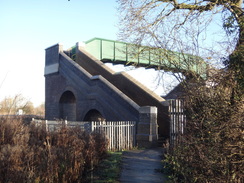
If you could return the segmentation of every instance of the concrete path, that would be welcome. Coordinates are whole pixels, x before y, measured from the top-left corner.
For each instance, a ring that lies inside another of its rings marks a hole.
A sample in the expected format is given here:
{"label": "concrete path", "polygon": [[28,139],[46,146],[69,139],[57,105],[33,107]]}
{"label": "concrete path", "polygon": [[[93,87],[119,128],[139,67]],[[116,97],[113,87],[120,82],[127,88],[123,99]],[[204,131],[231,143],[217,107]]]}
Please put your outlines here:
{"label": "concrete path", "polygon": [[127,151],[123,153],[122,166],[122,168],[120,178],[120,182],[123,183],[161,183],[166,182],[166,178],[164,176],[159,170],[163,169],[162,168],[161,157],[163,153],[163,148],[153,148],[155,149],[135,150]]}

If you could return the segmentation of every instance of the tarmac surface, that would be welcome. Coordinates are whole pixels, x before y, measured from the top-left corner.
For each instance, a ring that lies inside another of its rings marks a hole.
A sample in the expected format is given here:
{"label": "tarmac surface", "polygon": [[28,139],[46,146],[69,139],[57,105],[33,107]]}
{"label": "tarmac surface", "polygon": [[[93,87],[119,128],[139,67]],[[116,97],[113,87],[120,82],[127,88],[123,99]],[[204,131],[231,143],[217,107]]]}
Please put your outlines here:
{"label": "tarmac surface", "polygon": [[161,160],[162,160],[163,148],[158,147],[158,148],[139,150],[137,150],[125,151],[122,156],[122,168],[120,178],[119,182],[123,183],[162,183],[166,182],[166,178],[165,177],[160,171],[163,167]]}

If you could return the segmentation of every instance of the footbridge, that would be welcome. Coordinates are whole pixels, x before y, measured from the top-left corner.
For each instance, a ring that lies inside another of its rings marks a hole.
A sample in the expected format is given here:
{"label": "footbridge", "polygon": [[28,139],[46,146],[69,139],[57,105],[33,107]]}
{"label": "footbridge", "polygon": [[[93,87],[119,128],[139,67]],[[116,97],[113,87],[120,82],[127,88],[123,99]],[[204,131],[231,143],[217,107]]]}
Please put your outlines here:
{"label": "footbridge", "polygon": [[[104,63],[120,64],[127,65],[133,65],[137,67],[154,68],[158,70],[162,70],[174,72],[189,73],[190,70],[194,74],[200,75],[201,77],[206,78],[207,64],[201,57],[189,54],[172,51],[160,48],[144,46],[123,42],[105,39],[99,38],[93,38],[83,43],[85,50],[96,58]],[[76,59],[76,46],[74,46],[65,52],[74,60]]]}
{"label": "footbridge", "polygon": [[[54,45],[46,49],[45,68],[45,118],[49,120],[58,119],[63,119],[71,121],[95,121],[99,120],[118,121],[136,121],[142,124],[138,130],[142,133],[142,138],[154,139],[157,135],[169,137],[169,125],[168,108],[165,104],[165,99],[159,96],[137,81],[125,72],[115,72],[104,64],[106,62],[111,62],[115,64],[122,63],[126,65],[131,64],[135,64],[146,67],[158,67],[173,70],[180,68],[178,63],[170,64],[169,59],[163,62],[163,58],[160,58],[161,62],[155,61],[159,51],[155,49],[155,54],[151,51],[145,49],[138,55],[129,54],[129,49],[130,45],[120,42],[95,38],[83,44],[77,43],[75,47],[67,50],[63,50],[63,45],[59,44]],[[181,66],[182,71],[189,69],[200,74],[203,71],[198,70],[197,64],[193,65]],[[150,132],[158,126],[158,131],[146,137],[144,131],[146,130]],[[149,121],[156,121],[156,123],[146,123]]]}

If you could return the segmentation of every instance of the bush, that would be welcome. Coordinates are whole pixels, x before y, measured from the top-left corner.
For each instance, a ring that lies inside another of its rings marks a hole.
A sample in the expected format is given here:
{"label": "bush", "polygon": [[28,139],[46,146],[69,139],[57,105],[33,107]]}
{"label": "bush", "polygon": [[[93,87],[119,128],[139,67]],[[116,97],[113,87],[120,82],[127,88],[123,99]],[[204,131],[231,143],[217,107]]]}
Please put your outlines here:
{"label": "bush", "polygon": [[233,104],[232,99],[232,86],[225,80],[224,82],[227,86],[220,83],[214,87],[210,89],[202,86],[196,85],[192,92],[185,98],[186,102],[186,106],[185,110],[187,117],[187,122],[186,133],[183,135],[181,143],[174,147],[165,157],[164,163],[169,171],[170,177],[174,182],[185,182],[189,183],[194,182],[217,182],[239,182],[243,181],[244,170],[243,143],[243,132],[244,110],[244,105],[242,100],[236,100]]}
{"label": "bush", "polygon": [[107,140],[101,134],[88,134],[84,132],[79,128],[70,128],[62,127],[59,131],[51,132],[47,132],[44,127],[38,127],[33,124],[28,126],[23,125],[20,120],[14,120],[10,121],[6,119],[1,119],[0,124],[0,144],[1,148],[0,153],[0,183],[11,182],[82,182],[88,171],[89,171],[99,163],[106,154]]}

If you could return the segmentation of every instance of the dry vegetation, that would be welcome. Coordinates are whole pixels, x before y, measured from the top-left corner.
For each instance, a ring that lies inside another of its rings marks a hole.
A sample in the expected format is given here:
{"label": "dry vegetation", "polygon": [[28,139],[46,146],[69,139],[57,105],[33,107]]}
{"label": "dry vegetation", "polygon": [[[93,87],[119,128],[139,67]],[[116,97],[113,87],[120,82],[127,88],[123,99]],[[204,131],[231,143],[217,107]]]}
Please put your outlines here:
{"label": "dry vegetation", "polygon": [[166,159],[164,160],[167,169],[169,170],[170,177],[173,182],[188,182],[186,183],[197,182],[201,183],[204,182],[209,183],[230,182],[241,183],[244,179],[244,147],[243,143],[244,139],[243,134],[244,110],[244,101],[240,99],[233,100],[233,89],[236,82],[227,76],[221,79],[212,87],[208,88],[208,87],[198,85],[192,86],[192,90],[190,90],[186,98],[186,106],[185,111],[187,115],[186,133],[180,138],[182,139],[181,143],[176,146],[166,155]]}
{"label": "dry vegetation", "polygon": [[88,134],[82,131],[78,128],[62,128],[58,131],[54,132],[47,132],[44,127],[38,127],[33,124],[27,126],[22,124],[20,120],[10,120],[1,118],[0,121],[0,183],[13,182],[73,182],[84,182],[86,175],[104,158],[106,154],[107,141],[101,134]]}

